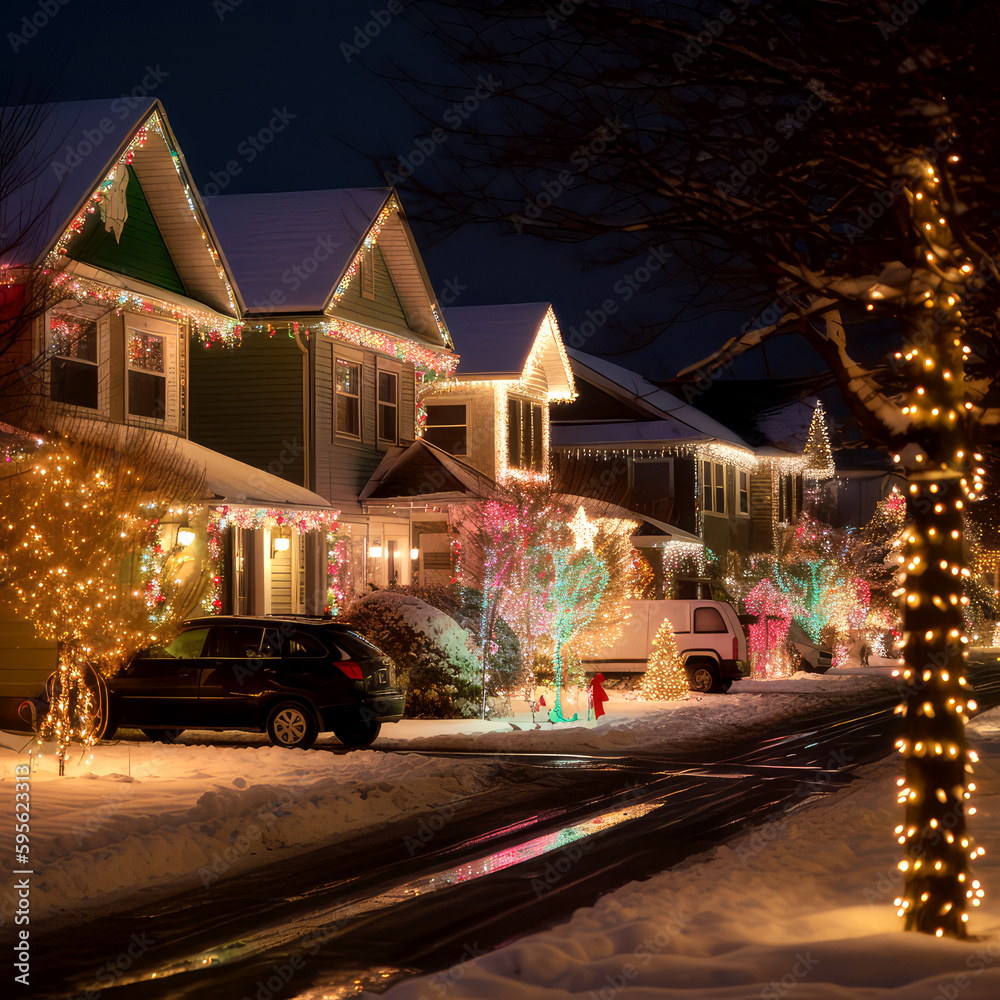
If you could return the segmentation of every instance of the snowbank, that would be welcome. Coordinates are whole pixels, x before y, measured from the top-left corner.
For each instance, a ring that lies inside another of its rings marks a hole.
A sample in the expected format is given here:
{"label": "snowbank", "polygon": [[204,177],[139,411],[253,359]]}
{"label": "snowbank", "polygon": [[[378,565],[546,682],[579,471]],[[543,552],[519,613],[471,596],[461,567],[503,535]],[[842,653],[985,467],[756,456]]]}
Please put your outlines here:
{"label": "snowbank", "polygon": [[969,736],[982,757],[976,773],[978,813],[970,827],[988,853],[974,865],[988,892],[985,904],[973,912],[970,927],[976,939],[961,942],[903,933],[892,902],[902,887],[892,830],[901,817],[894,795],[899,763],[894,758],[861,769],[862,779],[836,794],[784,815],[642,883],[632,883],[577,911],[567,923],[428,977],[401,982],[384,995],[390,1000],[406,1000],[443,995],[480,1000],[612,1000],[624,990],[637,1000],[779,1000],[992,1000],[1000,995],[1000,809],[1000,709],[972,722]]}

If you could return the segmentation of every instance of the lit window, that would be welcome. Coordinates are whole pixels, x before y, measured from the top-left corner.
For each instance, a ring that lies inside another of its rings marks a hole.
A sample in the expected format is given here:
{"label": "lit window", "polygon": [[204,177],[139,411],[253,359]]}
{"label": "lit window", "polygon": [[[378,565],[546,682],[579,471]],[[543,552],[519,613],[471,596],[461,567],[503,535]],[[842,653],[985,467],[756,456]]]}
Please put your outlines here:
{"label": "lit window", "polygon": [[162,420],[166,419],[165,337],[133,329],[128,329],[128,411],[131,415]]}
{"label": "lit window", "polygon": [[378,437],[380,442],[396,443],[398,426],[397,415],[398,410],[397,397],[398,379],[396,373],[378,371]]}
{"label": "lit window", "polygon": [[543,460],[543,447],[542,406],[519,399],[508,399],[508,467],[541,471]]}
{"label": "lit window", "polygon": [[738,471],[739,483],[739,512],[745,514],[749,514],[749,473],[745,471]]}
{"label": "lit window", "polygon": [[97,410],[98,406],[98,388],[99,368],[97,321],[84,319],[61,313],[53,313],[50,322],[50,347],[53,354],[50,364],[50,397],[53,401]]}
{"label": "lit window", "polygon": [[336,363],[336,402],[337,412],[336,429],[338,433],[357,438],[361,437],[361,364],[347,361],[337,358]]}

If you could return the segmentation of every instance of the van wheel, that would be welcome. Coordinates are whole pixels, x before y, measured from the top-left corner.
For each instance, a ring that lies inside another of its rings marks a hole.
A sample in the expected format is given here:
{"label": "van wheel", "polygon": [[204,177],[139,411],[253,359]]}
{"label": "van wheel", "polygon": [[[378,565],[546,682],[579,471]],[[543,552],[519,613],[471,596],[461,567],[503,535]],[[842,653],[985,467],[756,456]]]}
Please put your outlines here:
{"label": "van wheel", "polygon": [[318,734],[318,726],[312,714],[300,704],[293,702],[282,702],[273,708],[268,715],[266,726],[269,738],[274,745],[282,747],[308,749],[313,745]]}
{"label": "van wheel", "polygon": [[150,742],[161,742],[165,744],[174,744],[185,731],[184,729],[172,729],[168,730],[150,729],[140,729]]}
{"label": "van wheel", "polygon": [[705,664],[699,664],[689,667],[689,689],[704,693],[721,691],[721,686],[712,668]]}

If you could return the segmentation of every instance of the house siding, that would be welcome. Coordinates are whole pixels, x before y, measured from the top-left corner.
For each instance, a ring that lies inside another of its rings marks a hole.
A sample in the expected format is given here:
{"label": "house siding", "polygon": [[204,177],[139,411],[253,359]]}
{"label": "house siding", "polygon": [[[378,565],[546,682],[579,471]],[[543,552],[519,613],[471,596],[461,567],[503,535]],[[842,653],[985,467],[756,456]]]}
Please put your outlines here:
{"label": "house siding", "polygon": [[189,415],[190,439],[299,485],[305,485],[305,448],[303,421],[303,355],[292,338],[250,332],[244,334],[242,344],[234,349],[207,348],[199,344],[192,344],[190,356],[191,396],[194,402]]}
{"label": "house siding", "polygon": [[362,296],[360,275],[355,275],[338,304],[338,311],[348,312],[368,324],[378,327],[388,326],[392,328],[405,327],[408,323],[390,274],[381,249],[376,243],[372,255],[374,266],[374,300]]}

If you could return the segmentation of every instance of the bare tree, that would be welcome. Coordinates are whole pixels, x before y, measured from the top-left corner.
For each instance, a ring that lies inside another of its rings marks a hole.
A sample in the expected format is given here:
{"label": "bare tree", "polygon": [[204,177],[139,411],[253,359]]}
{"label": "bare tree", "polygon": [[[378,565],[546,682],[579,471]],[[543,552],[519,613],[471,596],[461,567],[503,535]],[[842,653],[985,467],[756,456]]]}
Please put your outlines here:
{"label": "bare tree", "polygon": [[[905,890],[898,903],[908,929],[963,937],[970,904],[979,905],[966,873],[975,854],[964,821],[970,755],[963,732],[967,712],[975,706],[963,675],[962,579],[967,575],[961,544],[963,508],[981,489],[980,441],[1000,423],[990,398],[997,369],[996,317],[1000,294],[995,206],[1000,180],[996,126],[999,95],[996,3],[929,2],[910,11],[890,2],[761,0],[603,3],[589,0],[495,3],[485,0],[445,0],[419,8],[465,80],[426,88],[436,96],[455,94],[485,71],[500,82],[486,110],[458,127],[434,161],[439,176],[408,184],[426,200],[426,212],[447,226],[471,219],[507,223],[517,232],[588,245],[596,262],[621,262],[665,250],[662,285],[684,288],[691,303],[704,297],[758,311],[757,318],[720,350],[683,373],[691,400],[741,354],[790,333],[802,337],[830,370],[852,414],[869,439],[888,448],[911,479],[901,579],[905,593],[906,664],[904,820],[897,833],[905,848]],[[670,336],[669,320],[649,335]]]}

